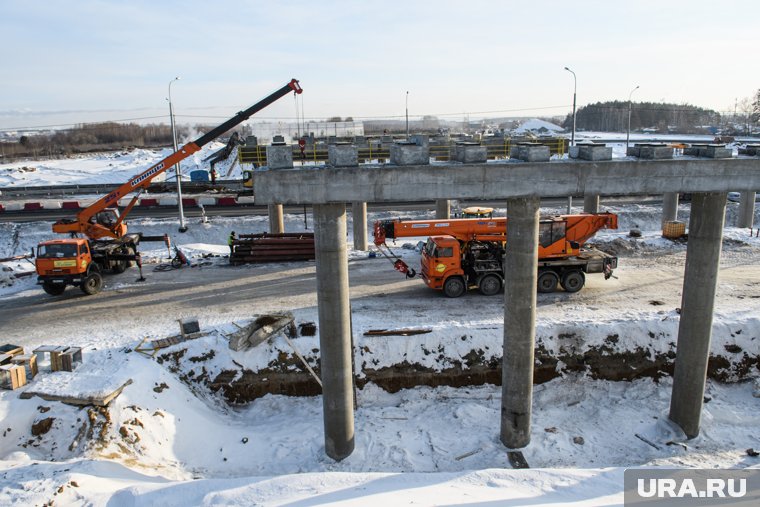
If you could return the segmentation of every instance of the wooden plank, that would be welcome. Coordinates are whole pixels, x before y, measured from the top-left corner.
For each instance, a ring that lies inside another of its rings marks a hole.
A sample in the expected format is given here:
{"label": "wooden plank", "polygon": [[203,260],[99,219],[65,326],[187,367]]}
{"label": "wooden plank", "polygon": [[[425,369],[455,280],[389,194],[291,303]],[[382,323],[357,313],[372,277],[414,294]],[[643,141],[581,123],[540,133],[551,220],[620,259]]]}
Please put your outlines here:
{"label": "wooden plank", "polygon": [[29,391],[25,391],[18,396],[23,399],[29,399],[35,396],[39,397],[47,401],[59,401],[67,404],[81,406],[91,405],[100,406],[106,406],[122,392],[124,388],[132,383],[132,379],[128,379],[125,383],[110,393],[101,397],[79,397],[63,395],[49,394],[41,392]]}
{"label": "wooden plank", "polygon": [[378,330],[369,330],[363,334],[365,336],[408,336],[424,334],[431,333],[433,329],[427,328],[423,329],[407,329],[385,330],[386,329]]}

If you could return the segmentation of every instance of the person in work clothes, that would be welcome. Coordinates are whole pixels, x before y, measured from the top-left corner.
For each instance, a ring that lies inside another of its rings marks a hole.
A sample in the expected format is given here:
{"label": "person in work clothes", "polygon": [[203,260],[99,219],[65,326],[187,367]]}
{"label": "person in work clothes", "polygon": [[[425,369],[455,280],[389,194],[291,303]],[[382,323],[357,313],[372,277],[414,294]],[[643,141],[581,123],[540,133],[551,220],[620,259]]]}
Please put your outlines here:
{"label": "person in work clothes", "polygon": [[234,231],[232,231],[229,236],[228,239],[228,244],[230,251],[230,255],[232,255],[233,251],[233,244],[236,239],[236,236]]}

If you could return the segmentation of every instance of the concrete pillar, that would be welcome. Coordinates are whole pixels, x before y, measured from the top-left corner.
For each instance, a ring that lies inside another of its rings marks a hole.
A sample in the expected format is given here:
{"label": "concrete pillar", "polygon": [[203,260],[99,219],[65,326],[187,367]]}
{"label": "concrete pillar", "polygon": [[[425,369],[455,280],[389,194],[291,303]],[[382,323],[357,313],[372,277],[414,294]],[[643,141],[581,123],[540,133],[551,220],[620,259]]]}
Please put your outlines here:
{"label": "concrete pillar", "polygon": [[321,377],[323,388],[323,417],[326,455],[338,461],[350,456],[354,449],[353,379],[352,375],[353,353],[351,342],[350,310],[346,237],[347,232],[345,204],[314,204],[314,221],[315,233]]}
{"label": "concrete pillar", "polygon": [[747,191],[741,192],[737,223],[737,227],[744,228],[752,228],[754,220],[755,206],[756,192]]}
{"label": "concrete pillar", "polygon": [[599,213],[600,196],[597,194],[593,194],[591,195],[584,195],[584,213]]}
{"label": "concrete pillar", "polygon": [[352,216],[353,234],[354,250],[366,251],[368,249],[367,234],[367,204],[364,202],[352,202]]}
{"label": "concrete pillar", "polygon": [[284,227],[283,204],[268,204],[269,224],[269,232],[272,234],[281,234],[285,232]]}
{"label": "concrete pillar", "polygon": [[674,375],[669,418],[679,426],[690,439],[698,436],[699,432],[710,345],[714,303],[717,281],[727,193],[693,193],[689,225],[689,233]]}
{"label": "concrete pillar", "polygon": [[540,198],[536,196],[526,198],[513,198],[507,200],[507,215],[508,219],[505,273],[509,274],[505,281],[505,298],[501,420],[500,440],[507,448],[516,449],[529,445],[532,400],[537,280],[538,234]]}
{"label": "concrete pillar", "polygon": [[437,199],[436,202],[436,219],[450,219],[450,200],[444,199]]}
{"label": "concrete pillar", "polygon": [[673,192],[664,194],[663,201],[662,224],[672,221],[676,221],[677,217],[679,200],[679,194]]}

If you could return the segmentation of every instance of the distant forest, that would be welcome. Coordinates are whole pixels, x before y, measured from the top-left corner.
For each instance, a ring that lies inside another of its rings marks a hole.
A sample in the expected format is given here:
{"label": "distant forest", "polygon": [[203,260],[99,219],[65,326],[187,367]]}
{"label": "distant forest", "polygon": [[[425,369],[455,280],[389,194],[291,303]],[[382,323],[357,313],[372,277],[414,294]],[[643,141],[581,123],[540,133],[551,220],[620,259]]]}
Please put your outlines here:
{"label": "distant forest", "polygon": [[[715,111],[686,104],[660,103],[649,102],[638,102],[632,103],[631,112],[631,130],[636,131],[645,128],[655,128],[660,132],[668,132],[668,128],[681,133],[699,133],[703,132],[702,126],[718,126],[721,121],[721,115]],[[576,111],[576,129],[596,131],[626,131],[628,126],[628,113],[629,103],[625,101],[607,101],[586,105]],[[568,115],[563,123],[563,127],[572,129],[572,115]]]}

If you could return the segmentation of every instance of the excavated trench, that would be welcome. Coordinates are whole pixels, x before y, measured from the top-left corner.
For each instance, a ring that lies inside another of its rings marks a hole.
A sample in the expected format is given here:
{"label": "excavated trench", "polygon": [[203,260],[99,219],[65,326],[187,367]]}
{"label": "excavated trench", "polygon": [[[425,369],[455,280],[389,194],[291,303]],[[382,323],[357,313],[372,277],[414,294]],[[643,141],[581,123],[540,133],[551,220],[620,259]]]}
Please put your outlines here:
{"label": "excavated trench", "polygon": [[[608,344],[597,347],[590,347],[581,352],[568,352],[552,353],[540,344],[535,350],[534,384],[542,384],[567,373],[584,373],[591,378],[615,381],[629,381],[641,378],[658,378],[673,375],[675,355],[674,349],[659,354],[643,348],[627,351],[616,351]],[[268,368],[255,372],[242,366],[225,370],[211,378],[197,358],[192,358],[195,366],[201,365],[201,373],[179,374],[185,382],[203,385],[212,391],[221,394],[229,404],[243,404],[268,394],[278,394],[292,396],[312,396],[321,394],[321,388],[296,357],[281,352],[279,356]],[[356,386],[360,388],[371,382],[390,392],[418,386],[448,386],[457,387],[488,384],[501,385],[501,358],[487,357],[483,350],[473,350],[461,358],[461,362],[447,360],[450,366],[436,369],[405,361],[392,366],[374,369],[365,367],[360,373],[354,375]],[[760,355],[747,353],[735,345],[726,345],[726,355],[711,355],[708,364],[708,378],[724,382],[736,382],[752,377],[760,368]],[[182,354],[176,352],[162,355],[160,361],[168,361],[172,370],[180,372]],[[313,370],[320,375],[318,358],[314,358]]]}

